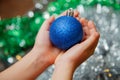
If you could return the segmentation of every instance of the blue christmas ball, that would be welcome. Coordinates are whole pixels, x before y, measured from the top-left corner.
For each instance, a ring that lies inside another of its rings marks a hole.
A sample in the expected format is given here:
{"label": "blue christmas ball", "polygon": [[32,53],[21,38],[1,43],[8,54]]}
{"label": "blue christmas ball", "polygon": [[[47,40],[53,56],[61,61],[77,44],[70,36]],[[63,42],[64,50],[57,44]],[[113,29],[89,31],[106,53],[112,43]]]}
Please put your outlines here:
{"label": "blue christmas ball", "polygon": [[62,16],[58,18],[54,21],[52,23],[50,27],[50,39],[54,46],[58,47],[59,49],[66,50],[73,46],[74,45],[80,42],[81,42],[81,41],[83,37],[83,31],[81,23],[75,18],[71,16]]}

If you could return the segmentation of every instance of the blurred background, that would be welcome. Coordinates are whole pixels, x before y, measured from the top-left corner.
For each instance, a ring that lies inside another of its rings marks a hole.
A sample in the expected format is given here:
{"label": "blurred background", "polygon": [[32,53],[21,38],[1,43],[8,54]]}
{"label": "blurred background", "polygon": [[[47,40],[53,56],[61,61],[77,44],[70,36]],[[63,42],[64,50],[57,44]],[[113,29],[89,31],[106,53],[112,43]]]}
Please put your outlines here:
{"label": "blurred background", "polygon": [[[15,63],[16,62],[22,59],[23,56],[27,54],[27,52],[31,49],[34,44],[34,42],[36,35],[42,24],[44,20],[48,18],[52,15],[55,15],[56,17],[62,12],[70,8],[76,9],[80,12],[80,16],[83,17],[87,18],[89,20],[93,20],[95,23],[99,32],[100,32],[101,36],[99,43],[95,51],[93,56],[92,56],[78,67],[74,74],[74,80],[120,80],[120,35],[119,37],[120,31],[120,0],[0,0],[0,71],[4,70]],[[35,80],[51,80],[51,76],[53,72],[54,68],[54,65],[52,65],[41,75]]]}

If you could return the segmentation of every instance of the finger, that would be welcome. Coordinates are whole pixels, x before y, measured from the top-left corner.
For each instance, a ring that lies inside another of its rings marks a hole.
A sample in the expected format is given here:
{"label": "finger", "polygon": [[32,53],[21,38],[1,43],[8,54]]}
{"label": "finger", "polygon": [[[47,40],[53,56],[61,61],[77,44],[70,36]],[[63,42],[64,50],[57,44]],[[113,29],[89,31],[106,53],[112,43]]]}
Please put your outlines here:
{"label": "finger", "polygon": [[84,19],[86,18],[82,18],[78,21],[80,21],[83,27],[86,26],[88,26],[88,20]]}
{"label": "finger", "polygon": [[89,37],[90,36],[90,32],[88,27],[84,26],[86,27],[83,27],[84,36],[87,37],[85,39]]}
{"label": "finger", "polygon": [[79,17],[77,17],[76,18],[79,22]]}
{"label": "finger", "polygon": [[92,48],[95,44],[96,45],[98,41],[100,36],[98,32],[93,32],[93,34],[86,40],[82,43],[80,43],[84,46],[82,47],[87,47],[85,48],[90,47]]}
{"label": "finger", "polygon": [[97,30],[93,22],[94,21],[89,21],[88,23],[88,27],[90,30],[90,34],[91,34],[96,31],[97,31]]}
{"label": "finger", "polygon": [[47,30],[48,31],[52,22],[53,22],[55,18],[53,17],[55,16],[51,16],[50,18],[45,21],[44,22],[42,25],[41,29],[39,29],[44,31]]}
{"label": "finger", "polygon": [[76,18],[81,24],[80,20],[80,17],[76,17]]}
{"label": "finger", "polygon": [[95,29],[93,30],[97,31],[96,27],[93,21],[89,21],[88,24],[89,29]]}
{"label": "finger", "polygon": [[74,10],[74,17],[78,17],[80,14],[77,10]]}
{"label": "finger", "polygon": [[[90,32],[88,27],[86,26],[83,26],[83,31],[84,33],[82,41],[86,40],[90,35]],[[83,20],[84,23],[85,19],[86,18],[82,18],[82,19],[79,17],[76,18],[82,25],[81,21]],[[87,25],[87,23],[85,24]]]}
{"label": "finger", "polygon": [[86,35],[87,35],[91,34],[89,33],[89,29],[86,25],[84,28],[83,26],[83,31],[84,31]]}

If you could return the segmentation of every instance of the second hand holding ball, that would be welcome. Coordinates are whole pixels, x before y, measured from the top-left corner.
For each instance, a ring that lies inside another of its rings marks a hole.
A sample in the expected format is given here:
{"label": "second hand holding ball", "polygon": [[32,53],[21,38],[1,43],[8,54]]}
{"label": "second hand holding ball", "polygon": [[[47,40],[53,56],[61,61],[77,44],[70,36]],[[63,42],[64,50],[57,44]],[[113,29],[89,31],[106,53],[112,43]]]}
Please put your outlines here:
{"label": "second hand holding ball", "polygon": [[82,41],[83,36],[83,32],[82,25],[77,19],[73,17],[74,11],[71,9],[70,8],[67,12],[67,15],[66,16],[62,16],[58,18],[54,21],[53,22],[50,27],[50,39],[53,44],[54,45],[60,49],[65,50],[69,49],[70,48],[76,44]]}

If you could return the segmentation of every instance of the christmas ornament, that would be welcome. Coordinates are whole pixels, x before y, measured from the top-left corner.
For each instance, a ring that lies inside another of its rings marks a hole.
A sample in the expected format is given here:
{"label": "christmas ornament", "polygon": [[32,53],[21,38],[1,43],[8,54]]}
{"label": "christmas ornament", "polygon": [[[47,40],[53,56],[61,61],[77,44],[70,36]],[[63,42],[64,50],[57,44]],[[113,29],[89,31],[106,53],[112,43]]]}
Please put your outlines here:
{"label": "christmas ornament", "polygon": [[73,16],[74,13],[72,9],[70,9],[67,11],[67,15],[66,16],[62,16],[58,18],[51,24],[50,31],[50,39],[53,44],[57,47],[61,49],[66,50],[68,49],[77,43],[81,42],[81,41],[83,37],[83,31],[81,23],[75,18]]}

